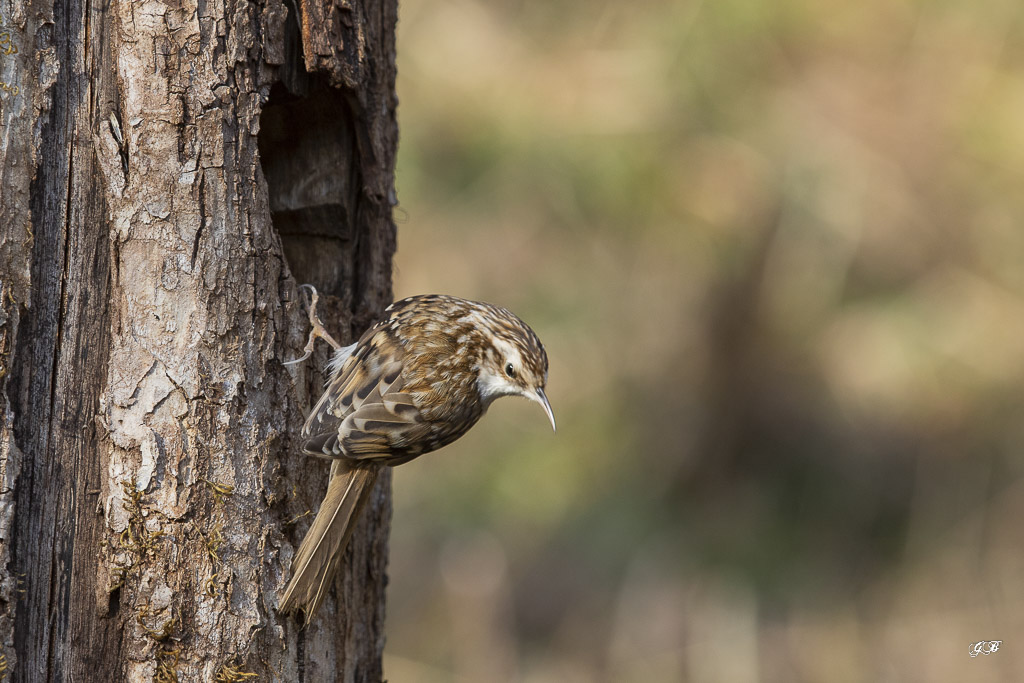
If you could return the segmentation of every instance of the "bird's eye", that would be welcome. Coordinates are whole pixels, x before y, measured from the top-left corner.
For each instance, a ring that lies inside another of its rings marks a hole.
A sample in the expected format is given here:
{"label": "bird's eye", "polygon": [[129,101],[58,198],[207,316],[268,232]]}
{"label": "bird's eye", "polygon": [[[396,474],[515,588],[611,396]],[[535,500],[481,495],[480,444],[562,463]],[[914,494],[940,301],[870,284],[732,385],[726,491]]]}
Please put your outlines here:
{"label": "bird's eye", "polygon": [[511,363],[507,363],[504,370],[506,375],[510,378],[515,378],[516,372],[514,365]]}

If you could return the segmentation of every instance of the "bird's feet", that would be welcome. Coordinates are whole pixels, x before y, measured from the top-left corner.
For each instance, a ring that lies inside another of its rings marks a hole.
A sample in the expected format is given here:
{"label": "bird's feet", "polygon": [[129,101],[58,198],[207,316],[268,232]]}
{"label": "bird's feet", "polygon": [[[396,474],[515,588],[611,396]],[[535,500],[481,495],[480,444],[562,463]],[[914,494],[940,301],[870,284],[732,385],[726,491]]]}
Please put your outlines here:
{"label": "bird's feet", "polygon": [[313,352],[316,338],[319,337],[331,344],[335,350],[341,349],[342,345],[337,342],[325,329],[316,312],[316,307],[319,296],[317,291],[313,285],[309,284],[302,284],[299,289],[303,291],[309,290],[308,310],[311,328],[307,344],[304,348],[304,355],[296,359],[283,363],[286,365],[295,364],[303,361],[309,358]]}

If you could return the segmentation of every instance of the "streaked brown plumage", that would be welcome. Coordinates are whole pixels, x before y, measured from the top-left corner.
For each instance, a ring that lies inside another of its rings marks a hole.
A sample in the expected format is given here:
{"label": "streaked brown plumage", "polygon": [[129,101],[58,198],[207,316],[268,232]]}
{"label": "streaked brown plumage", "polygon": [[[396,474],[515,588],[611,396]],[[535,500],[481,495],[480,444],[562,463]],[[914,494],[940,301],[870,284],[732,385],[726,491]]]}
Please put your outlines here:
{"label": "streaked brown plumage", "polygon": [[281,600],[281,611],[304,610],[307,624],[323,601],[359,514],[372,489],[381,468],[400,464],[455,441],[472,427],[496,398],[507,395],[522,395],[542,404],[554,428],[554,419],[544,391],[548,369],[546,353],[536,334],[520,319],[504,308],[443,295],[416,296],[394,303],[386,310],[384,319],[368,329],[354,345],[343,348],[323,333],[315,316],[315,291],[310,315],[315,335],[324,336],[337,347],[327,387],[303,426],[304,453],[333,460],[327,494],[294,559],[290,581]]}

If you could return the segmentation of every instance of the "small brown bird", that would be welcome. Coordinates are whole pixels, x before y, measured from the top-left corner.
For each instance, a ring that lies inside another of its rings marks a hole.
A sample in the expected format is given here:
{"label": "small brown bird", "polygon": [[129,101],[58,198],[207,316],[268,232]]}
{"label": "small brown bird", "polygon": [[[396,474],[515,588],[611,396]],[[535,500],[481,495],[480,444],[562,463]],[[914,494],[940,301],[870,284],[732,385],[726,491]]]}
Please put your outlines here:
{"label": "small brown bird", "polygon": [[451,443],[467,432],[496,398],[518,394],[542,404],[554,430],[555,422],[545,391],[549,363],[543,346],[533,330],[508,310],[489,304],[440,295],[415,296],[396,302],[386,309],[385,318],[368,329],[355,344],[343,348],[325,332],[315,313],[317,293],[310,285],[303,285],[313,291],[309,314],[313,329],[302,360],[310,355],[316,336],[323,337],[336,348],[326,389],[303,426],[304,453],[333,460],[326,496],[292,563],[292,577],[281,600],[282,612],[303,610],[308,624],[325,597],[359,515],[382,467],[401,464]]}

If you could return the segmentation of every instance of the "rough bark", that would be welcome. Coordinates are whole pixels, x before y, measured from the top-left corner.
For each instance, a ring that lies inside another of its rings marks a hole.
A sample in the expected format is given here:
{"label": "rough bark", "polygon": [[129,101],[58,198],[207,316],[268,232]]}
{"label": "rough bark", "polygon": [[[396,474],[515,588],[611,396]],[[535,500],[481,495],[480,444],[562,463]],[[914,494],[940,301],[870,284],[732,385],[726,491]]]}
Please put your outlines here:
{"label": "rough bark", "polygon": [[394,0],[259,0],[0,0],[0,673],[14,681],[177,680],[380,681],[390,478],[384,477],[349,550],[337,592],[308,630],[275,611],[291,558],[326,487],[326,466],[300,457],[295,439],[322,379],[315,363],[287,369],[281,362],[299,355],[307,327],[295,284],[310,281],[321,290],[324,319],[340,338],[356,336],[391,300],[393,169],[395,147],[394,36],[397,9]]}

